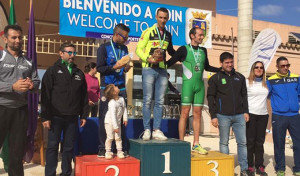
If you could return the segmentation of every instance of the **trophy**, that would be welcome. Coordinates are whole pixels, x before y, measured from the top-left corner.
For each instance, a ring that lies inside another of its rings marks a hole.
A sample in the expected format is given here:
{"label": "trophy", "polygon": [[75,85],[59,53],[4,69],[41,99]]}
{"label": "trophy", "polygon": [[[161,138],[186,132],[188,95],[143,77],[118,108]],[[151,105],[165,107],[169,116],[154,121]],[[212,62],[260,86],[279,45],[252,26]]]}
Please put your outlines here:
{"label": "trophy", "polygon": [[133,106],[131,105],[127,105],[127,111],[128,117],[132,117],[133,113]]}
{"label": "trophy", "polygon": [[129,54],[124,56],[119,60],[117,61],[116,65],[117,65],[119,69],[116,70],[116,72],[120,72],[120,68],[126,67],[125,66],[130,64],[131,58],[133,57],[133,53],[129,53]]}
{"label": "trophy", "polygon": [[155,59],[158,63],[159,62],[163,61],[164,55],[164,50],[160,48],[156,48],[158,49],[155,49],[152,56],[154,60]]}
{"label": "trophy", "polygon": [[174,119],[179,119],[180,117],[180,108],[178,104],[171,105],[173,106],[173,113],[172,114]]}
{"label": "trophy", "polygon": [[167,117],[167,115],[168,105],[163,105],[163,119],[166,119]]}
{"label": "trophy", "polygon": [[142,118],[142,107],[140,106],[135,106],[135,118],[139,119]]}

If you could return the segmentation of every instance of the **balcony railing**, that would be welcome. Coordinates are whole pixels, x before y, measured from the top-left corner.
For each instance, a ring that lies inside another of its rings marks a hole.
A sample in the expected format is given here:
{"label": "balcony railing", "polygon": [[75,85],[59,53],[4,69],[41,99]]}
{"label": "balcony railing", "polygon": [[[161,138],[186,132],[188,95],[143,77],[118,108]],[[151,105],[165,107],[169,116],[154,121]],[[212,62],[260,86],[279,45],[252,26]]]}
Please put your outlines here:
{"label": "balcony railing", "polygon": [[[37,53],[46,54],[53,54],[57,55],[59,51],[59,49],[62,43],[67,42],[67,41],[58,40],[54,39],[49,39],[51,38],[45,39],[44,37],[40,38],[41,37],[36,37],[36,51]],[[77,57],[90,57],[95,58],[97,54],[96,52],[100,45],[99,43],[97,44],[89,42],[81,42],[75,41],[77,42],[69,41],[75,45],[77,53]],[[27,46],[27,36],[24,36],[23,41],[23,51],[26,52]]]}

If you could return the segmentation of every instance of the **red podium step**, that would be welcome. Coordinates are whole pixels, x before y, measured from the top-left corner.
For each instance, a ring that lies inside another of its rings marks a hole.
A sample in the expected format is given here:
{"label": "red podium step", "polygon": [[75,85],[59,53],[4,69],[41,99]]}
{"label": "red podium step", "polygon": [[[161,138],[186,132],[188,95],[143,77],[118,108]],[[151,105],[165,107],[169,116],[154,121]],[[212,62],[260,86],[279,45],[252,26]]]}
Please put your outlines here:
{"label": "red podium step", "polygon": [[82,156],[78,156],[76,157],[75,170],[75,176],[111,176],[140,176],[140,161],[137,159],[133,157],[129,157],[124,159],[118,159],[115,155],[113,159],[109,160],[108,160],[104,158],[98,158],[97,155],[84,155]]}

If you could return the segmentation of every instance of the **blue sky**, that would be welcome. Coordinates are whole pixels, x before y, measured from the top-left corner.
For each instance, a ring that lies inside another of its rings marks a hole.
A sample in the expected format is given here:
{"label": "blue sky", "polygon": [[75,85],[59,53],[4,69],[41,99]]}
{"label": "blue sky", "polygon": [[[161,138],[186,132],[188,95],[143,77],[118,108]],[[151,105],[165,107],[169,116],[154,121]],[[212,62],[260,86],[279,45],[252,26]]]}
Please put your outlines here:
{"label": "blue sky", "polygon": [[[260,20],[272,22],[285,24],[297,26],[300,26],[300,0],[253,0],[253,18],[257,20]],[[217,13],[222,14],[234,16],[237,16],[238,0],[216,0],[216,9]]]}

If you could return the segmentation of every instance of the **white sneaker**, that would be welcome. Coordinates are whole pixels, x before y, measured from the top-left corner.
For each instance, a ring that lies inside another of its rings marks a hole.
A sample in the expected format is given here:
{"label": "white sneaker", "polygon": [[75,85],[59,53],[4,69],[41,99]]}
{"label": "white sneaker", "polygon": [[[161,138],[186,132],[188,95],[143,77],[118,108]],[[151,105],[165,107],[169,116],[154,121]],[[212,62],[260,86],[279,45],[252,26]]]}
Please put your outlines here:
{"label": "white sneaker", "polygon": [[145,141],[146,141],[150,140],[151,134],[150,130],[148,129],[147,128],[144,132],[142,139]]}
{"label": "white sneaker", "polygon": [[162,131],[158,130],[154,130],[152,133],[152,137],[153,139],[162,140],[167,140],[167,138],[163,133]]}
{"label": "white sneaker", "polygon": [[121,159],[124,159],[125,158],[124,154],[125,153],[121,151],[117,153],[117,157]]}
{"label": "white sneaker", "polygon": [[113,153],[111,152],[106,152],[105,155],[105,159],[112,159],[113,157]]}

